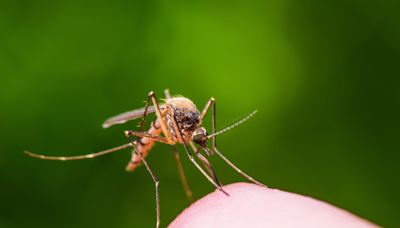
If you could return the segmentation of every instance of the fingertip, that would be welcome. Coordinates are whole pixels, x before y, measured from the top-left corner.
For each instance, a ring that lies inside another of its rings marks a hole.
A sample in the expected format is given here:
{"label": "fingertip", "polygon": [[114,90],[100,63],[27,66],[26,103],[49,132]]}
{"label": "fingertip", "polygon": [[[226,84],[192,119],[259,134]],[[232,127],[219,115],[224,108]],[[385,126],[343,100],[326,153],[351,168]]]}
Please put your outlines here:
{"label": "fingertip", "polygon": [[177,228],[186,227],[240,227],[377,227],[377,226],[350,213],[342,209],[333,206],[327,203],[308,197],[275,189],[268,188],[248,183],[235,183],[223,187],[229,193],[229,197],[219,191],[211,193],[196,202],[186,209],[171,223],[169,227]]}

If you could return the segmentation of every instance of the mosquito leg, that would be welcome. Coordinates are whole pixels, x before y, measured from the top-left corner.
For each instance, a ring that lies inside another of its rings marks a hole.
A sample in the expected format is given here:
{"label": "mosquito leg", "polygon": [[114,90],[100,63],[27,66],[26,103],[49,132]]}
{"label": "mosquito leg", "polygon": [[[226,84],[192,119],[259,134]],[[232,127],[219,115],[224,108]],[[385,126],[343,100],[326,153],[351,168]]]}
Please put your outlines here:
{"label": "mosquito leg", "polygon": [[[147,97],[146,103],[144,108],[144,112],[139,125],[139,132],[142,132],[144,127],[145,121],[147,115],[150,99],[150,97]],[[135,158],[137,156],[135,152],[135,148],[137,150],[135,147],[132,151],[131,160],[127,167],[127,168],[129,171],[131,166],[135,166],[137,162]],[[145,135],[137,135],[136,134],[137,138],[135,144],[135,145],[139,145],[137,144],[140,143],[141,138]],[[132,132],[132,131],[124,131],[125,135],[127,136],[136,135],[134,134]],[[144,158],[143,154],[142,155]]]}
{"label": "mosquito leg", "polygon": [[161,136],[155,135],[150,134],[146,132],[134,131],[130,130],[126,130],[125,133],[126,135],[131,136],[137,136],[138,138],[138,139],[143,137],[150,138],[153,140],[161,143],[173,145],[175,143],[170,141],[166,138]]}
{"label": "mosquito leg", "polygon": [[[208,180],[211,183],[220,191],[224,193],[225,195],[229,196],[229,194],[223,190],[222,186],[221,186],[207,174],[204,170],[195,160],[192,153],[187,144],[184,140],[182,140],[183,144],[184,147],[190,160],[196,167]],[[179,134],[180,138],[184,139],[181,131],[177,123],[175,115],[172,119],[173,119],[173,123],[178,131],[177,134]]]}
{"label": "mosquito leg", "polygon": [[211,164],[207,159],[207,158],[202,155],[201,153],[197,153],[198,158],[200,159],[207,168],[209,171],[209,172],[217,184],[221,186],[222,185],[218,177],[217,176],[215,171]]}
{"label": "mosquito leg", "polygon": [[158,228],[160,224],[160,209],[159,190],[159,182],[157,177],[153,172],[147,162],[143,155],[136,149],[136,142],[132,141],[133,140],[129,137],[131,136],[126,134],[125,135],[131,143],[131,144],[134,148],[134,153],[139,156],[142,162],[146,168],[151,177],[154,182],[155,186],[156,198],[156,216],[157,220],[156,224],[156,228]]}
{"label": "mosquito leg", "polygon": [[[216,104],[215,103],[215,99],[212,97],[211,97],[203,109],[201,115],[200,119],[200,123],[202,123],[204,118],[208,111],[209,111],[210,107],[212,107],[212,112],[213,117],[215,116],[215,112],[216,108],[215,109]],[[213,135],[216,131],[216,122],[215,118],[213,118],[212,125],[212,129]],[[213,147],[216,147],[216,136],[212,137],[212,143]]]}
{"label": "mosquito leg", "polygon": [[[253,178],[244,172],[235,165],[222,154],[218,149],[216,143],[216,136],[213,136],[212,139],[212,150],[220,157],[230,166],[236,171],[251,182],[258,185],[266,187],[266,186]],[[216,132],[216,106],[215,101],[213,98],[212,114],[212,134],[215,134]]]}
{"label": "mosquito leg", "polygon": [[[141,121],[139,125],[139,131],[133,131],[131,130],[125,131],[125,135],[132,136],[137,136],[136,143],[136,145],[141,145],[143,146],[141,139],[141,138],[145,137],[152,140],[153,141],[155,141],[167,144],[174,144],[176,141],[158,135],[154,135],[148,132],[143,132],[144,125],[148,110],[150,101],[154,95],[153,93],[150,93],[148,97],[147,96],[146,104],[144,108],[144,112]],[[140,161],[140,160],[133,150],[131,160],[127,167],[128,172],[129,171],[133,171]],[[146,151],[140,151],[142,150],[138,151],[141,152],[144,157],[147,155],[148,150]],[[159,108],[157,103],[155,103],[155,107],[156,111],[161,112]],[[157,120],[160,124],[163,122],[162,119],[158,118]],[[154,129],[154,124],[153,127]],[[138,147],[141,148],[143,147]]]}
{"label": "mosquito leg", "polygon": [[[133,153],[140,157],[142,163],[143,163],[155,184],[156,202],[156,228],[159,228],[160,222],[160,209],[159,190],[159,182],[157,177],[153,172],[147,162],[142,153],[138,150],[136,145],[140,142],[140,138],[144,137],[145,135],[138,135],[133,133],[142,133],[144,126],[147,113],[149,105],[150,97],[149,95],[146,101],[145,109],[141,122],[139,126],[139,132],[133,131],[124,131],[125,135],[128,139],[133,147]],[[136,142],[132,141],[131,137],[132,135],[136,135],[137,137]],[[156,136],[152,136],[153,140],[156,137],[162,138],[163,137]],[[158,106],[155,108],[159,108]]]}
{"label": "mosquito leg", "polygon": [[96,157],[111,153],[127,148],[132,147],[131,143],[123,145],[120,146],[94,153],[82,155],[74,156],[49,156],[38,154],[33,153],[28,151],[25,151],[23,152],[29,156],[45,160],[56,160],[63,161],[78,160],[95,158]]}
{"label": "mosquito leg", "polygon": [[212,105],[215,103],[215,99],[212,97],[211,97],[206,104],[202,111],[200,118],[200,124],[203,120],[203,119]]}
{"label": "mosquito leg", "polygon": [[167,122],[165,116],[160,109],[155,93],[152,90],[148,95],[148,96],[152,101],[152,102],[154,105],[157,117],[157,118],[159,121],[164,135],[167,140],[172,143],[173,142],[173,138],[169,130],[168,129]]}
{"label": "mosquito leg", "polygon": [[187,143],[184,143],[184,147],[190,160],[196,167],[196,168],[200,170],[200,171],[208,180],[210,182],[220,191],[224,193],[225,195],[229,196],[229,194],[223,190],[223,188],[213,179],[205,172],[199,164],[195,161],[191,151],[189,149],[186,144]]}
{"label": "mosquito leg", "polygon": [[177,150],[176,145],[172,145],[174,156],[182,184],[185,191],[185,193],[191,203],[195,202],[194,201],[193,194],[188,183],[180,158],[179,154]]}
{"label": "mosquito leg", "polygon": [[208,172],[212,177],[217,184],[221,186],[222,185],[218,177],[217,176],[215,171],[211,164],[206,157],[201,154],[200,151],[200,149],[203,149],[199,147],[197,149],[196,146],[191,142],[190,144],[192,148],[193,151],[195,151],[196,156],[199,158],[202,163],[206,168]]}
{"label": "mosquito leg", "polygon": [[229,160],[215,147],[214,150],[215,153],[219,156],[230,166],[240,174],[247,179],[253,183],[258,185],[260,186],[267,187],[267,186],[256,180],[244,172],[236,166]]}
{"label": "mosquito leg", "polygon": [[208,170],[210,174],[217,184],[220,186],[222,185],[218,177],[217,176],[215,171],[211,164],[206,157],[203,156],[200,152],[196,152],[196,154],[197,156]]}
{"label": "mosquito leg", "polygon": [[[144,112],[139,126],[139,131],[143,131],[144,126],[145,122],[145,119],[147,115],[150,99],[150,96],[149,95],[146,101]],[[140,138],[138,137],[136,141],[137,144]]]}
{"label": "mosquito leg", "polygon": [[[184,171],[180,158],[179,154],[177,150],[176,145],[172,145],[173,152],[177,167],[180,177],[186,195],[189,200],[190,204],[194,202],[194,198],[185,174]],[[167,88],[166,90],[165,88],[164,93],[166,99],[170,99],[171,97],[170,92]]]}

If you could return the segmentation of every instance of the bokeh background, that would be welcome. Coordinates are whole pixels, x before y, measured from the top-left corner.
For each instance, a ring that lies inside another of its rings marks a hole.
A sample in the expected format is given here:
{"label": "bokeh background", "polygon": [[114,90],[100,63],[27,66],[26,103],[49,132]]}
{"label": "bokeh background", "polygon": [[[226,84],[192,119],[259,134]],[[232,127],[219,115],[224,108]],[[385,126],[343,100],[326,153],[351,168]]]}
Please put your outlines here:
{"label": "bokeh background", "polygon": [[[311,196],[329,202],[386,227],[399,227],[399,151],[400,81],[399,77],[400,55],[399,4],[394,1],[236,1],[135,1],[46,0],[30,1],[0,0],[0,227],[154,227],[155,220],[153,183],[143,167],[131,174],[123,171],[130,155],[128,150],[91,160],[66,162],[36,160],[22,155],[24,149],[51,155],[74,155],[91,152],[126,143],[122,130],[137,126],[135,121],[103,131],[101,124],[107,117],[142,106],[148,92],[153,89],[161,98],[164,89],[169,88],[173,94],[181,94],[190,98],[201,108],[212,95],[217,100],[219,129],[230,124],[256,109],[260,112],[244,125],[218,138],[221,151],[245,171],[270,186]],[[188,203],[181,187],[170,146],[157,145],[147,159],[161,181],[162,226],[166,226]],[[190,183],[197,198],[209,193],[214,189],[186,159],[183,149],[179,147]],[[241,177],[214,156],[214,166],[224,183],[243,181]]]}

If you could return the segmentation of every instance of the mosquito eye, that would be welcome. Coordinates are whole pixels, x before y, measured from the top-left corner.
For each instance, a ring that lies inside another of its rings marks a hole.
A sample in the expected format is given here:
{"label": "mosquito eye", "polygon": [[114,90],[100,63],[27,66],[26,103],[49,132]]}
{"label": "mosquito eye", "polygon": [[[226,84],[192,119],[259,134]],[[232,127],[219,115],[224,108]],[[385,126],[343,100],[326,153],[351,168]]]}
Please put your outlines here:
{"label": "mosquito eye", "polygon": [[195,134],[197,135],[193,135],[193,140],[194,142],[199,144],[203,142],[204,142],[205,139],[207,139],[205,135],[203,134]]}
{"label": "mosquito eye", "polygon": [[198,128],[193,134],[192,138],[195,143],[203,145],[206,145],[208,140],[207,135],[207,133],[205,129],[203,128]]}

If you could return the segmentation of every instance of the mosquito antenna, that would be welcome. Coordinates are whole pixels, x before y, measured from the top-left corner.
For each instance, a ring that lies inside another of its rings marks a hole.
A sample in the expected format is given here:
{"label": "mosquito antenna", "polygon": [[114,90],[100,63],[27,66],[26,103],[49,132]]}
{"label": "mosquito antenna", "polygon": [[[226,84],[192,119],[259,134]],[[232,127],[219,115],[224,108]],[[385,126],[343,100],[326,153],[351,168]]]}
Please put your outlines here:
{"label": "mosquito antenna", "polygon": [[235,128],[241,124],[248,120],[257,113],[257,110],[254,111],[242,119],[231,125],[213,134],[207,136],[207,138],[211,138],[224,133]]}
{"label": "mosquito antenna", "polygon": [[111,153],[130,147],[132,147],[132,144],[130,143],[128,144],[126,144],[116,147],[106,150],[94,153],[84,155],[72,156],[49,156],[38,154],[33,153],[28,151],[24,151],[25,154],[32,157],[41,159],[46,160],[55,160],[64,161],[75,160],[88,159],[92,158]]}

